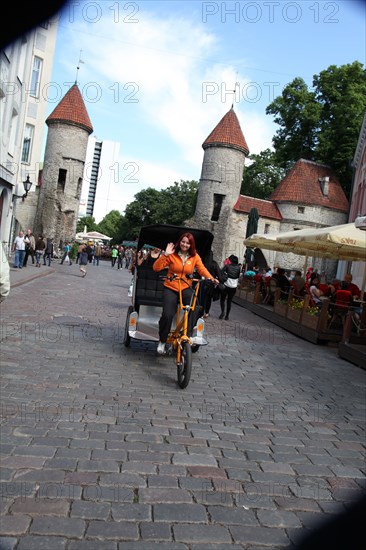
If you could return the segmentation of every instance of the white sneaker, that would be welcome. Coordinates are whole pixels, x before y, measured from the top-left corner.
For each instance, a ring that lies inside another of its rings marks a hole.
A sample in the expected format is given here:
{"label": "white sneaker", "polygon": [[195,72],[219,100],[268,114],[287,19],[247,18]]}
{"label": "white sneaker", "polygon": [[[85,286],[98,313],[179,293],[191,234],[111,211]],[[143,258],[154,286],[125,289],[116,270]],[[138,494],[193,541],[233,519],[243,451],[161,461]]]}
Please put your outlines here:
{"label": "white sneaker", "polygon": [[165,352],[165,343],[159,341],[159,343],[157,349],[157,353],[160,354],[164,354]]}

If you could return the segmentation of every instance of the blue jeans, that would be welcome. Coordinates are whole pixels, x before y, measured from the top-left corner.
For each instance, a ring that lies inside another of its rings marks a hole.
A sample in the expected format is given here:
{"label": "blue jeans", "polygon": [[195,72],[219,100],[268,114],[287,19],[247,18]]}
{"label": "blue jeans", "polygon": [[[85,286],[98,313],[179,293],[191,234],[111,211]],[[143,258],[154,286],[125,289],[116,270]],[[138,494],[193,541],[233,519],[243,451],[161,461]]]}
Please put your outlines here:
{"label": "blue jeans", "polygon": [[39,251],[37,250],[35,251],[36,257],[36,264],[39,265],[40,265],[41,261],[41,256],[42,258],[43,251]]}
{"label": "blue jeans", "polygon": [[46,265],[46,261],[48,260],[48,266],[51,266],[51,253],[45,253],[43,257],[44,261],[44,265]]}
{"label": "blue jeans", "polygon": [[15,268],[22,268],[25,256],[25,250],[16,250],[15,253],[14,265],[12,266]]}
{"label": "blue jeans", "polygon": [[93,259],[93,265],[95,265],[99,266],[99,261],[100,257],[98,256],[94,256]]}

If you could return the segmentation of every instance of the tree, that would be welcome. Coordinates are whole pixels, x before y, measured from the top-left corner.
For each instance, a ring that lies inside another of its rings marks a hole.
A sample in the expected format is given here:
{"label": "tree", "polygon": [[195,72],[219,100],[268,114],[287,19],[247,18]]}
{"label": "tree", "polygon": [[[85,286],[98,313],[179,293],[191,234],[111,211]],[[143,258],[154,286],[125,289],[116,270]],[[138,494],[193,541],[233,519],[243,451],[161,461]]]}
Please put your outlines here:
{"label": "tree", "polygon": [[285,87],[281,96],[277,97],[266,109],[266,113],[275,115],[274,122],[281,126],[273,138],[273,144],[277,161],[283,168],[287,168],[287,162],[294,161],[303,158],[311,160],[314,156],[317,142],[317,134],[320,116],[321,107],[316,101],[314,93],[309,91],[305,82],[302,78],[295,78],[292,82]]}
{"label": "tree", "polygon": [[112,240],[115,244],[121,242],[122,236],[121,232],[122,226],[122,221],[123,215],[117,210],[113,210],[108,213],[98,225],[97,224],[96,230],[112,238]]}
{"label": "tree", "polygon": [[346,190],[350,190],[352,175],[351,161],[353,159],[366,106],[366,72],[361,63],[357,62],[339,67],[334,65],[314,76],[313,84],[316,90],[316,99],[322,107],[319,125],[319,141],[317,149],[317,158],[324,163],[331,165]]}
{"label": "tree", "polygon": [[296,78],[284,88],[282,95],[278,97],[267,107],[266,112],[275,116],[274,120],[280,127],[273,139],[276,158],[280,166],[287,169],[289,164],[303,158],[330,165],[337,175],[345,192],[349,196],[352,180],[351,166],[366,105],[366,72],[361,63],[357,61],[338,67],[333,65],[313,77],[313,91],[309,91],[304,81],[300,78]]}
{"label": "tree", "polygon": [[192,217],[195,211],[198,189],[198,182],[193,180],[189,181],[176,182],[171,186],[162,191],[163,205],[162,214],[167,221],[165,222],[174,225],[182,225],[184,222]]}
{"label": "tree", "polygon": [[259,155],[253,154],[247,158],[251,161],[251,164],[245,167],[240,193],[249,196],[262,199],[267,199],[272,192],[278,185],[285,175],[285,170],[276,164],[275,153],[269,149],[265,149]]}
{"label": "tree", "polygon": [[129,233],[129,239],[132,235],[137,236],[142,226],[159,223],[164,224],[181,225],[194,214],[198,186],[198,182],[194,181],[182,181],[176,182],[171,186],[165,189],[159,191],[152,188],[148,188],[136,194],[134,201],[128,204],[125,210],[125,218]]}
{"label": "tree", "polygon": [[84,229],[86,225],[87,231],[87,232],[96,230],[97,225],[95,221],[95,218],[91,216],[87,216],[80,218],[77,222],[76,228],[76,232],[79,233],[84,232]]}

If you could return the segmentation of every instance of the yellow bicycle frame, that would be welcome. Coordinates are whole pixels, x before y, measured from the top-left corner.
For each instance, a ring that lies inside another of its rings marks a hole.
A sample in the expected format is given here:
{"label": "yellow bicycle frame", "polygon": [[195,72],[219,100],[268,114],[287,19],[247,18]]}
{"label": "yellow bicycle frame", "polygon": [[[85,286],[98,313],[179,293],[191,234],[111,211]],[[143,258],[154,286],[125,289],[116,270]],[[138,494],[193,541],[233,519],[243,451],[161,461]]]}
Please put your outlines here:
{"label": "yellow bicycle frame", "polygon": [[[179,304],[177,309],[175,329],[170,332],[167,339],[167,344],[172,344],[177,354],[177,364],[181,363],[182,342],[186,342],[190,343],[190,339],[188,335],[188,316],[190,311],[194,311],[196,307],[198,293],[200,286],[200,279],[192,279],[192,283],[197,282],[194,292],[193,298],[191,301],[191,305],[183,305],[181,282],[179,278]],[[183,310],[183,316],[180,315]]]}

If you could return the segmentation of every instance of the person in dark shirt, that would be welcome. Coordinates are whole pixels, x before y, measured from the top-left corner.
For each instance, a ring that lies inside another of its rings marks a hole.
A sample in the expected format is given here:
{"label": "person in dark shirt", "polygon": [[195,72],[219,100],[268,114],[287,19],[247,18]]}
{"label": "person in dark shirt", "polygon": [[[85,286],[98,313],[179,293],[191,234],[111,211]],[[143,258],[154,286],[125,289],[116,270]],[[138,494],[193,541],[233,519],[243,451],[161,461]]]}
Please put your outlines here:
{"label": "person in dark shirt", "polygon": [[285,274],[285,270],[281,268],[277,268],[277,287],[281,289],[281,299],[287,299],[290,287],[290,283],[288,279]]}

